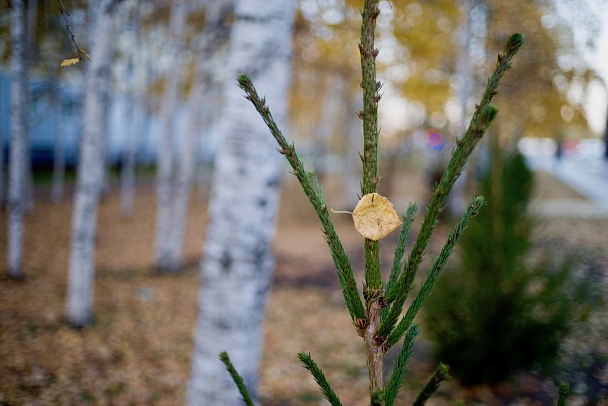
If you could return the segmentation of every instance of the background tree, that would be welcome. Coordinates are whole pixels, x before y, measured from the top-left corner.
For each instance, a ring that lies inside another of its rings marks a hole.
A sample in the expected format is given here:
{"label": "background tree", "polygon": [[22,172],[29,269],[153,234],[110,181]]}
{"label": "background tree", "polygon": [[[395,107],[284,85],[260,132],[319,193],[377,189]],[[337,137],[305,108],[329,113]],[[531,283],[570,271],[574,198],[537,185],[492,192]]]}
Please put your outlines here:
{"label": "background tree", "polygon": [[[245,384],[256,393],[262,338],[262,323],[267,295],[274,265],[270,244],[274,235],[281,179],[281,161],[262,121],[250,107],[235,83],[229,82],[225,90],[225,105],[220,118],[220,143],[217,157],[209,210],[209,220],[201,268],[202,280],[194,342],[191,379],[188,389],[188,405],[208,404],[239,405],[238,394],[217,355],[220,351],[229,350],[233,355],[235,364],[244,376]],[[227,68],[228,74],[235,79],[240,72],[248,72],[268,90],[267,98],[280,108],[275,113],[277,119],[284,122],[287,115],[287,102],[290,72],[290,53],[295,2],[283,0],[243,0],[235,2]]]}
{"label": "background tree", "polygon": [[26,121],[27,101],[26,61],[25,4],[23,0],[17,0],[12,3],[13,9],[11,15],[11,36],[12,42],[11,65],[11,101],[10,105],[11,125],[9,168],[8,221],[9,236],[8,261],[9,272],[15,279],[23,279],[22,263],[23,249],[23,216],[25,208],[25,191],[27,152],[27,125]]}
{"label": "background tree", "polygon": [[180,80],[184,72],[185,47],[184,43],[186,27],[187,7],[188,2],[184,0],[177,0],[172,3],[169,29],[170,33],[168,47],[172,53],[174,64],[166,76],[162,105],[161,120],[161,131],[157,154],[157,219],[155,253],[155,267],[160,270],[169,271],[177,271],[177,265],[171,261],[171,254],[170,250],[173,194],[172,186],[174,158],[174,145],[175,131],[174,118],[179,98],[179,90]]}
{"label": "background tree", "polygon": [[539,365],[548,374],[556,364],[560,346],[574,323],[583,321],[595,302],[593,292],[597,281],[595,276],[584,273],[572,254],[555,248],[545,251],[533,248],[532,237],[537,223],[528,213],[534,176],[520,153],[504,156],[495,140],[491,169],[484,174],[479,192],[487,197],[487,204],[462,238],[459,265],[443,276],[430,299],[424,319],[427,330],[434,340],[435,358],[449,365],[451,373],[465,385],[498,382],[509,378],[517,371]]}
{"label": "background tree", "polygon": [[212,113],[216,108],[215,104],[219,102],[215,96],[221,91],[225,78],[221,68],[226,65],[228,41],[230,37],[230,17],[233,11],[233,4],[229,0],[213,4],[207,3],[204,26],[196,39],[193,81],[190,91],[185,133],[181,143],[180,158],[176,176],[172,203],[171,226],[167,253],[169,261],[176,270],[183,265],[183,248],[188,215],[189,200],[192,187],[195,167],[197,141],[203,133],[210,131],[202,128],[203,122],[212,127],[216,117],[212,117]]}
{"label": "background tree", "polygon": [[80,153],[72,221],[72,233],[70,251],[68,284],[66,306],[66,315],[68,323],[76,327],[84,326],[92,321],[93,286],[95,269],[94,256],[97,231],[97,214],[103,183],[104,160],[103,151],[105,110],[103,106],[107,98],[109,72],[111,68],[111,55],[115,13],[121,0],[103,0],[99,5],[94,34],[95,42],[91,54],[91,61],[87,68],[84,113],[84,125]]}
{"label": "background tree", "polygon": [[142,116],[141,112],[144,99],[141,94],[143,90],[139,87],[140,77],[145,76],[142,47],[143,38],[140,20],[140,12],[141,0],[136,0],[130,4],[128,26],[133,52],[127,54],[126,78],[128,82],[128,94],[126,103],[128,107],[125,109],[127,128],[121,163],[121,215],[125,218],[132,217],[135,195],[135,188],[136,144],[142,123]]}

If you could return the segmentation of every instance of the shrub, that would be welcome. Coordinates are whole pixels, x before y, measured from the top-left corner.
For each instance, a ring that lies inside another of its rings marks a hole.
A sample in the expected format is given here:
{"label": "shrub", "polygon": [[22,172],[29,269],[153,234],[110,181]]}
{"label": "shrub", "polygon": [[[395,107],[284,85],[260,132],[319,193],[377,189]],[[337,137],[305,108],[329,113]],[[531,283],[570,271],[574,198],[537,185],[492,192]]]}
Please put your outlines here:
{"label": "shrub", "polygon": [[536,224],[527,211],[531,197],[533,177],[521,154],[516,153],[500,159],[501,165],[495,165],[481,180],[481,194],[487,197],[487,204],[460,240],[460,266],[444,275],[428,303],[425,319],[427,330],[435,341],[435,357],[450,366],[450,371],[466,385],[500,381],[507,378],[517,370],[539,365],[546,371],[555,364],[561,342],[568,335],[570,325],[586,317],[593,281],[577,273],[577,262],[574,257],[563,252],[545,252],[534,258],[530,258],[532,233]]}

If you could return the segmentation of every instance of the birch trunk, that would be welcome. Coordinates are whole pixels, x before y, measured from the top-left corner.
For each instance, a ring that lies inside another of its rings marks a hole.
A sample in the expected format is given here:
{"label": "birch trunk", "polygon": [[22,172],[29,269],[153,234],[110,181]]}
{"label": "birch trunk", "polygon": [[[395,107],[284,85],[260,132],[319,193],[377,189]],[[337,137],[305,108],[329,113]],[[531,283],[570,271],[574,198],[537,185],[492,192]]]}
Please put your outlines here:
{"label": "birch trunk", "polygon": [[186,131],[181,147],[179,166],[174,193],[172,209],[171,235],[167,245],[168,262],[173,270],[180,269],[183,265],[183,247],[188,214],[189,201],[194,176],[196,143],[197,135],[201,133],[201,119],[208,115],[209,111],[213,108],[211,96],[215,94],[215,87],[221,86],[222,82],[218,82],[214,76],[215,66],[225,66],[227,41],[230,35],[230,28],[228,23],[232,10],[230,1],[217,1],[213,6],[207,10],[206,19],[203,31],[200,36],[200,48],[197,53],[197,63],[195,81],[190,97]]}
{"label": "birch trunk", "polygon": [[[37,15],[37,0],[29,0],[25,2],[26,6],[26,22],[25,53],[24,59],[25,63],[24,69],[22,73],[24,76],[24,88],[26,92],[26,103],[28,106],[32,99],[30,88],[29,67],[35,65],[36,61],[35,54],[35,31]],[[26,142],[25,151],[26,156],[23,162],[25,174],[24,185],[24,206],[25,214],[31,214],[35,207],[34,184],[31,163],[31,148],[29,134],[29,127],[27,123],[27,111],[26,113],[25,138]]]}
{"label": "birch trunk", "polygon": [[51,113],[53,118],[55,132],[53,166],[53,172],[51,198],[53,202],[58,203],[63,201],[64,196],[65,174],[65,135],[63,129],[63,124],[59,117],[61,113],[59,108],[60,104],[58,94],[58,84],[56,78],[51,78],[49,86],[50,90]]}
{"label": "birch trunk", "polygon": [[604,148],[605,146],[604,153],[604,159],[608,161],[608,114],[607,112],[606,119],[606,124],[604,132]]}
{"label": "birch trunk", "polygon": [[104,109],[110,69],[114,14],[118,1],[114,0],[106,0],[101,3],[95,27],[95,42],[86,76],[86,83],[83,137],[82,137],[74,207],[72,221],[72,230],[66,313],[68,323],[75,327],[80,327],[92,322],[95,241],[97,230],[97,214],[103,179],[104,165],[102,151],[105,135],[103,131]]}
{"label": "birch trunk", "polygon": [[[6,201],[6,190],[5,171],[4,148],[4,138],[5,136],[0,127],[0,210],[4,208]],[[0,101],[0,109],[3,109],[4,107]]]}
{"label": "birch trunk", "polygon": [[10,110],[11,125],[9,167],[8,218],[8,232],[9,236],[8,259],[9,274],[17,279],[23,279],[22,262],[23,218],[25,207],[25,183],[27,151],[26,103],[27,97],[26,81],[24,72],[26,68],[25,57],[26,40],[25,35],[25,8],[23,0],[12,1],[11,32],[12,45],[11,64],[11,87]]}
{"label": "birch trunk", "polygon": [[[458,36],[460,52],[458,54],[456,64],[456,72],[461,77],[462,85],[458,92],[458,97],[462,106],[462,117],[457,132],[458,138],[463,136],[470,118],[468,107],[474,80],[473,69],[470,57],[470,50],[472,38],[472,27],[471,14],[475,0],[460,0],[460,9],[463,20],[459,28]],[[469,165],[456,182],[447,198],[446,212],[452,218],[459,218],[466,209],[468,202],[466,198],[466,191],[469,180],[469,172],[473,165]]]}
{"label": "birch trunk", "polygon": [[169,247],[171,238],[172,186],[173,160],[173,141],[174,123],[173,118],[179,94],[179,79],[183,72],[183,52],[185,36],[186,8],[186,0],[178,0],[173,3],[169,28],[171,35],[169,42],[173,53],[172,60],[176,63],[167,74],[162,106],[161,120],[162,124],[157,159],[157,217],[155,255],[155,267],[162,271],[176,271],[175,266],[171,261],[171,255]]}
{"label": "birch trunk", "polygon": [[[225,92],[225,105],[220,118],[220,139],[209,210],[209,222],[201,267],[202,278],[190,382],[187,401],[188,405],[238,405],[243,404],[235,386],[218,357],[220,351],[227,351],[252,394],[257,399],[258,371],[262,347],[262,325],[269,287],[274,267],[274,258],[269,247],[274,236],[282,172],[281,157],[276,151],[276,146],[263,121],[245,99],[233,80],[228,82]],[[290,75],[290,60],[295,0],[241,0],[236,2],[234,20],[228,54],[228,71],[234,79],[241,72],[250,74],[258,89],[266,95],[274,116],[279,123],[285,124],[287,119],[288,91]]]}
{"label": "birch trunk", "polygon": [[[141,95],[142,89],[138,86],[137,77],[146,76],[141,62],[142,58],[141,50],[142,40],[141,36],[139,10],[140,2],[136,1],[132,10],[129,24],[135,33],[132,37],[134,52],[129,56],[128,65],[127,79],[131,84],[127,101],[126,116],[126,123],[125,143],[122,155],[121,178],[121,214],[124,219],[132,218],[135,194],[135,155],[137,136],[140,130],[142,122],[142,114],[140,110],[143,106],[136,102],[143,102],[143,98]],[[134,75],[134,71],[138,71],[138,75]]]}

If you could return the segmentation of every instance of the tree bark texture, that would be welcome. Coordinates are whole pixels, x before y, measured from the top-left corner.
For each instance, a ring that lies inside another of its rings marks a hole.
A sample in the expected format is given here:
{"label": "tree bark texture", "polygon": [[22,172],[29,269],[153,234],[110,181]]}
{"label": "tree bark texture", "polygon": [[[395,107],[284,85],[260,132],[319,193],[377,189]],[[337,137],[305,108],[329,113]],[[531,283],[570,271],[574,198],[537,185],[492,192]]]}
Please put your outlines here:
{"label": "tree bark texture", "polygon": [[160,270],[167,271],[176,271],[175,263],[172,263],[169,246],[171,242],[172,202],[173,154],[174,124],[173,118],[178,100],[180,79],[184,71],[183,60],[185,59],[183,53],[184,48],[187,4],[187,0],[177,0],[172,4],[169,30],[171,35],[169,41],[171,48],[174,53],[173,58],[175,65],[166,76],[166,83],[162,102],[161,123],[161,130],[157,160],[157,217],[155,251],[155,267]]}
{"label": "tree bark texture", "polygon": [[207,117],[214,107],[216,101],[212,98],[217,93],[217,88],[222,86],[223,82],[218,80],[215,74],[219,66],[225,67],[227,57],[227,43],[230,36],[230,17],[233,13],[231,2],[227,1],[222,1],[210,8],[207,13],[205,25],[199,39],[195,80],[190,96],[186,129],[181,145],[179,165],[172,196],[172,208],[170,238],[167,242],[167,261],[174,270],[183,267],[183,249],[190,196],[194,177],[195,163],[196,142],[201,133],[202,119]]}
{"label": "tree bark texture", "polygon": [[84,130],[82,138],[72,221],[71,251],[69,263],[69,271],[66,313],[68,323],[76,327],[84,326],[92,321],[95,240],[97,232],[97,215],[103,179],[104,161],[102,154],[103,145],[106,134],[103,133],[105,114],[104,104],[107,99],[108,81],[110,70],[114,15],[117,1],[105,0],[100,6],[95,32],[95,42],[86,76],[84,123]]}
{"label": "tree bark texture", "polygon": [[10,133],[9,179],[8,202],[8,233],[9,237],[8,256],[8,262],[9,272],[12,277],[19,279],[23,278],[22,263],[23,217],[25,206],[25,184],[27,149],[26,103],[27,99],[26,79],[25,70],[27,69],[25,61],[26,40],[25,33],[25,6],[23,0],[12,1],[11,32],[12,45],[11,64]]}
{"label": "tree bark texture", "polygon": [[262,347],[262,325],[269,286],[274,266],[274,258],[269,247],[274,236],[282,172],[281,156],[277,153],[275,143],[262,119],[247,101],[236,84],[237,75],[244,72],[250,75],[260,92],[265,93],[274,117],[280,124],[286,124],[290,73],[290,58],[295,0],[242,0],[236,2],[228,58],[228,69],[234,80],[227,83],[225,94],[225,105],[220,118],[220,141],[212,189],[203,259],[201,264],[202,278],[190,382],[187,403],[191,405],[238,405],[243,404],[235,386],[218,357],[220,351],[227,351],[253,396],[257,397],[258,371]]}
{"label": "tree bark texture", "polygon": [[142,41],[139,10],[140,2],[136,1],[133,6],[129,21],[130,28],[134,33],[130,38],[135,51],[128,58],[127,77],[130,84],[128,91],[126,115],[126,123],[127,131],[125,134],[125,144],[122,153],[121,178],[121,218],[128,219],[132,217],[135,197],[135,169],[136,145],[139,133],[143,123],[143,106],[145,102],[143,95],[143,91],[138,84],[136,77],[145,77],[145,72],[142,55],[141,48]]}

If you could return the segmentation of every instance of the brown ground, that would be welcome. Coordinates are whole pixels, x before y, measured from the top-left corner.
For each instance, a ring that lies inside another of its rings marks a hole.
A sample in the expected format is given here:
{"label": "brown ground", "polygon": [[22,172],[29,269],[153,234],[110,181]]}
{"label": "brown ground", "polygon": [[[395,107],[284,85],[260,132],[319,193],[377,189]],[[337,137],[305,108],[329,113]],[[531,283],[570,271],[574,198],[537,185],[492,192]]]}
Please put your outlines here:
{"label": "brown ground", "polygon": [[[15,282],[6,275],[6,227],[0,231],[0,371],[0,405],[44,404],[183,405],[188,375],[199,278],[197,265],[204,234],[206,199],[194,198],[189,223],[186,253],[190,266],[177,276],[161,276],[151,271],[155,211],[153,191],[149,184],[138,189],[135,215],[130,221],[120,220],[118,193],[113,193],[101,204],[95,289],[95,326],[78,331],[68,328],[62,321],[69,249],[71,203],[55,205],[40,195],[33,214],[26,219],[25,248],[25,282]],[[355,333],[343,304],[331,260],[315,218],[293,181],[289,180],[283,199],[275,247],[277,258],[276,282],[269,303],[261,381],[262,404],[276,406],[320,404],[321,397],[313,380],[299,364],[296,355],[299,350],[310,352],[324,370],[345,405],[366,405],[367,375],[360,339]],[[545,224],[538,238],[560,235],[572,243],[598,248],[607,259],[608,220],[571,220],[557,219]],[[451,399],[466,398],[488,403],[498,402],[491,390],[485,387],[464,392],[453,381],[443,386],[432,404],[454,404]],[[400,186],[408,185],[408,189],[397,187],[391,200],[403,211],[406,200],[423,198],[429,194],[417,176],[405,175],[399,178]],[[348,217],[336,215],[337,229],[355,265],[362,262],[361,243]],[[545,175],[541,175],[543,182],[538,194],[547,198],[563,197],[583,199],[574,192]],[[413,388],[419,388],[433,366],[425,363],[424,351],[418,350],[419,355],[410,368],[414,375],[408,378]],[[389,263],[395,235],[385,239],[384,264]],[[404,399],[411,399],[414,392],[406,385]],[[6,225],[6,212],[1,212],[0,221]],[[439,239],[445,236],[445,228],[439,227]],[[525,384],[519,390],[525,398]],[[337,185],[327,185],[329,190],[337,189]],[[512,392],[512,388],[493,388]],[[533,404],[525,399],[519,404]]]}

